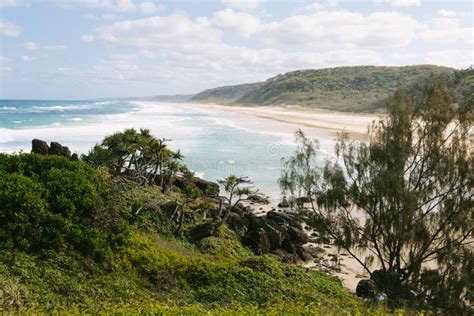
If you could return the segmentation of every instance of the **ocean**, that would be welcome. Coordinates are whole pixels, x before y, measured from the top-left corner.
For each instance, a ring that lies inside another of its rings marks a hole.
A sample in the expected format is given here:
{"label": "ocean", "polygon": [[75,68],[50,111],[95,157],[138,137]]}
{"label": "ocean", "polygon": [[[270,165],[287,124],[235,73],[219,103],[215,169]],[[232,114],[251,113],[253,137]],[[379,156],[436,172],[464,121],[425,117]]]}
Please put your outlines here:
{"label": "ocean", "polygon": [[[295,151],[294,132],[298,126],[268,119],[234,112],[193,107],[187,104],[120,101],[44,101],[0,100],[0,152],[29,152],[31,148],[31,139],[38,138],[48,142],[57,141],[79,154],[88,152],[91,147],[102,140],[104,136],[128,128],[149,128],[156,137],[172,139],[168,146],[174,149],[180,149],[185,156],[184,162],[202,178],[213,181],[229,175],[248,176],[261,191],[276,199],[280,196],[277,180],[280,175],[282,157],[287,157]],[[332,156],[334,139],[325,134],[317,135],[321,146],[321,165]]]}

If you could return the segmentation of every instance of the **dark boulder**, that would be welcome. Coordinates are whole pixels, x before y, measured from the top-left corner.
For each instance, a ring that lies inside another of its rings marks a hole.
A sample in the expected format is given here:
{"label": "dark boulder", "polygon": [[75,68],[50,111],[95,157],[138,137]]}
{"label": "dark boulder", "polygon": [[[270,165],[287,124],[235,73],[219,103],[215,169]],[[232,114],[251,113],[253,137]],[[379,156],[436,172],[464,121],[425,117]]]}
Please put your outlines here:
{"label": "dark boulder", "polygon": [[279,202],[278,207],[284,208],[288,208],[290,205],[287,199],[286,198],[285,196],[280,203]]}
{"label": "dark boulder", "polygon": [[377,288],[376,284],[373,280],[369,279],[364,279],[358,282],[356,289],[356,294],[358,297],[365,298],[374,298],[377,293]]}
{"label": "dark boulder", "polygon": [[47,143],[44,141],[37,139],[33,139],[32,142],[32,148],[31,153],[39,154],[44,155],[48,155],[49,151],[49,147]]}
{"label": "dark boulder", "polygon": [[264,197],[263,196],[254,194],[255,195],[249,195],[247,198],[247,200],[254,202],[262,203],[266,201]]}
{"label": "dark boulder", "polygon": [[248,228],[249,231],[254,230],[258,228],[262,228],[264,225],[266,221],[263,217],[256,216],[255,214],[249,213],[247,214],[246,215],[246,219],[247,217],[249,223]]}
{"label": "dark boulder", "polygon": [[247,232],[247,228],[249,224],[249,219],[238,212],[229,212],[226,223],[229,229],[230,229],[239,235],[243,235]]}
{"label": "dark boulder", "polygon": [[271,248],[271,243],[268,234],[263,228],[259,228],[254,230],[247,233],[242,239],[242,243],[250,248],[258,255],[262,255],[262,254],[270,252]]}
{"label": "dark boulder", "polygon": [[283,249],[288,252],[288,253],[295,254],[296,250],[296,249],[295,245],[291,242],[289,238],[287,238],[283,240],[282,245],[282,249]]}
{"label": "dark boulder", "polygon": [[289,239],[295,244],[304,244],[308,242],[308,238],[304,231],[296,227],[292,226],[291,225],[288,229]]}
{"label": "dark boulder", "polygon": [[191,230],[189,234],[192,240],[196,241],[200,241],[201,239],[213,236],[215,231],[215,226],[211,223],[203,223],[205,224],[198,225]]}
{"label": "dark boulder", "polygon": [[282,213],[279,213],[275,211],[269,211],[266,215],[267,219],[270,220],[271,220],[279,224],[280,225],[285,225],[290,223],[295,222],[295,219],[290,215]]}
{"label": "dark boulder", "polygon": [[313,260],[313,257],[304,247],[300,246],[296,246],[296,253],[300,259],[301,260],[304,262],[305,262]]}
{"label": "dark boulder", "polygon": [[326,252],[324,248],[318,247],[308,247],[307,252],[311,254],[314,257],[316,257],[325,253]]}
{"label": "dark boulder", "polygon": [[[200,191],[202,195],[216,197],[219,193],[219,187],[217,183],[211,182],[197,177],[193,177],[193,178],[189,180],[183,177],[178,176],[174,178],[173,185],[181,190],[192,189],[196,189]],[[157,177],[157,181],[159,181],[158,179]]]}
{"label": "dark boulder", "polygon": [[71,157],[71,153],[68,147],[64,146],[57,142],[51,142],[48,154],[51,155],[56,155],[68,157]]}
{"label": "dark boulder", "polygon": [[285,229],[274,222],[268,221],[267,222],[263,227],[267,234],[269,238],[271,246],[271,249],[278,249],[282,247],[282,241],[286,239],[288,235]]}
{"label": "dark boulder", "polygon": [[219,193],[219,185],[216,183],[209,181],[196,177],[194,177],[193,180],[194,185],[205,195],[208,196],[217,196]]}
{"label": "dark boulder", "polygon": [[291,253],[291,254],[284,250],[280,249],[275,249],[277,250],[274,250],[270,253],[272,254],[278,258],[281,261],[285,263],[290,263],[294,264],[298,263],[298,256],[295,256],[297,255]]}

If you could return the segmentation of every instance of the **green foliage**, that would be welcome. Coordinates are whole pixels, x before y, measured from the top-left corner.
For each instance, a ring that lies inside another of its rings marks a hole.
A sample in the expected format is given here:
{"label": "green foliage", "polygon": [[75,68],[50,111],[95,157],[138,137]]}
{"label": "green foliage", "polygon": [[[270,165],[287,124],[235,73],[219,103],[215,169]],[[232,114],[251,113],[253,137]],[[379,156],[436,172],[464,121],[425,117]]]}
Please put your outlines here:
{"label": "green foliage", "polygon": [[[306,215],[308,224],[318,223],[319,228],[353,256],[371,276],[381,290],[387,293],[391,307],[406,303],[450,310],[459,313],[468,312],[474,284],[472,238],[474,232],[472,188],[474,169],[474,158],[469,143],[472,136],[472,116],[467,115],[466,107],[453,105],[447,92],[441,85],[425,86],[425,90],[419,104],[413,105],[408,97],[401,91],[397,91],[388,104],[388,117],[373,126],[369,144],[348,141],[344,134],[336,146],[338,161],[325,165],[322,184],[315,178],[310,180],[307,187],[302,186],[307,195],[317,202]],[[305,174],[307,165],[297,165],[297,174]],[[298,177],[290,178],[290,184],[298,186]],[[366,249],[366,254],[357,253],[356,249]],[[310,142],[303,137],[302,144]]]}
{"label": "green foliage", "polygon": [[205,102],[210,103],[252,105],[294,105],[340,111],[359,111],[368,112],[385,110],[386,102],[397,88],[404,87],[412,100],[416,101],[427,82],[441,81],[445,87],[449,87],[451,96],[456,103],[461,103],[474,93],[474,85],[472,68],[459,71],[450,68],[427,65],[419,65],[417,66],[393,67],[359,66],[355,67],[342,67],[313,70],[302,70],[291,72],[273,77],[262,83],[221,87],[204,91],[191,98],[192,102]]}
{"label": "green foliage", "polygon": [[132,128],[105,137],[101,143],[94,146],[92,150],[86,155],[81,156],[83,160],[96,167],[104,167],[108,168],[110,172],[130,178],[142,185],[157,184],[162,187],[164,191],[169,192],[173,183],[173,180],[177,172],[181,172],[188,177],[193,175],[188,168],[179,162],[184,158],[180,151],[173,151],[168,148],[166,144],[169,140],[165,139],[159,139],[153,136],[148,129],[141,129],[138,131]]}
{"label": "green foliage", "polygon": [[227,86],[210,89],[201,92],[195,95],[187,101],[191,102],[204,102],[209,103],[230,104],[233,102],[235,102],[256,88],[264,84],[262,83],[254,83],[252,84],[243,84],[231,86]]}
{"label": "green foliage", "polygon": [[339,280],[321,273],[309,271],[300,267],[283,264],[270,257],[248,259],[236,258],[230,261],[221,259],[217,260],[208,255],[203,255],[182,247],[171,246],[165,241],[155,238],[154,242],[142,235],[135,235],[131,247],[127,249],[126,255],[133,266],[154,285],[165,289],[175,297],[180,297],[184,299],[205,304],[215,304],[224,305],[236,302],[243,304],[266,304],[280,300],[302,300],[306,302],[325,302],[329,304],[334,300],[340,300],[341,307],[346,306],[357,306],[356,301],[343,290]]}
{"label": "green foliage", "polygon": [[50,250],[61,251],[74,250],[98,260],[104,260],[109,252],[123,243],[127,233],[114,208],[106,206],[110,203],[107,187],[102,174],[84,163],[73,161],[63,157],[53,156],[42,156],[31,154],[21,154],[19,155],[0,155],[0,174],[2,178],[0,185],[0,248],[7,249],[19,249],[31,252],[40,253]]}

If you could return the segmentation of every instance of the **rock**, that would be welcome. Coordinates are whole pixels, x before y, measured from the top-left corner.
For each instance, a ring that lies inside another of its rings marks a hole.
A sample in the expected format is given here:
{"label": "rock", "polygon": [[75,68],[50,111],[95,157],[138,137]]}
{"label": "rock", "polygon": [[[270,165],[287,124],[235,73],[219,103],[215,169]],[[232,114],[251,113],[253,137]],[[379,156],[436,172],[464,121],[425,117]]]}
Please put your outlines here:
{"label": "rock", "polygon": [[278,249],[271,252],[274,255],[281,261],[285,263],[291,263],[296,264],[298,260],[298,257],[293,254],[291,254],[282,249]]}
{"label": "rock", "polygon": [[266,231],[262,228],[258,228],[251,231],[246,234],[242,239],[242,243],[247,246],[251,248],[257,255],[262,255],[262,254],[270,252],[271,248],[271,243],[268,235]]}
{"label": "rock", "polygon": [[318,257],[317,256],[325,253],[325,250],[323,248],[319,247],[310,247],[306,250],[314,257]]}
{"label": "rock", "polygon": [[296,244],[304,244],[308,242],[308,238],[304,231],[296,227],[290,226],[288,230],[289,237],[292,242]]}
{"label": "rock", "polygon": [[68,157],[71,157],[71,153],[68,147],[64,146],[57,142],[51,142],[48,154],[51,155],[56,155]]}
{"label": "rock", "polygon": [[249,220],[244,216],[243,216],[237,212],[230,212],[227,219],[226,223],[229,229],[230,229],[236,233],[241,236],[245,234],[247,232],[247,228],[249,224]]}
{"label": "rock", "polygon": [[204,238],[210,237],[214,235],[215,229],[214,225],[211,223],[206,223],[204,224],[198,225],[191,230],[190,233],[190,237],[195,241],[199,241]]}
{"label": "rock", "polygon": [[287,199],[286,198],[285,196],[282,200],[277,206],[283,208],[288,208],[290,205]]}
{"label": "rock", "polygon": [[304,262],[310,261],[313,260],[313,257],[304,247],[300,246],[296,246],[296,253],[300,259]]}
{"label": "rock", "polygon": [[283,240],[282,244],[282,248],[288,252],[292,254],[294,254],[296,251],[296,249],[294,245],[290,240],[291,239],[287,238]]}
{"label": "rock", "polygon": [[265,198],[264,197],[260,195],[254,194],[255,195],[250,195],[246,198],[250,201],[257,202],[264,202],[265,200]]}
{"label": "rock", "polygon": [[376,284],[373,280],[367,279],[361,279],[357,285],[356,290],[356,294],[358,297],[365,298],[374,298],[377,293],[377,288]]}
{"label": "rock", "polygon": [[37,139],[33,139],[32,142],[32,148],[31,153],[39,154],[44,155],[48,155],[49,151],[49,147],[47,143],[44,141]]}
{"label": "rock", "polygon": [[265,219],[262,217],[256,216],[255,214],[251,213],[247,214],[246,215],[246,216],[249,222],[248,229],[249,231],[254,230],[258,228],[262,228],[263,227],[265,223]]}
{"label": "rock", "polygon": [[219,184],[212,182],[196,177],[194,177],[190,180],[180,176],[176,176],[174,179],[173,185],[177,187],[181,190],[184,190],[190,188],[198,189],[202,195],[207,196],[216,197],[219,193]]}
{"label": "rock", "polygon": [[193,182],[196,186],[204,195],[211,196],[215,196],[219,195],[219,185],[216,183],[209,181],[197,177],[193,177]]}
{"label": "rock", "polygon": [[285,225],[295,221],[293,217],[289,215],[277,212],[272,210],[273,211],[269,211],[266,216],[268,220],[271,220],[279,224],[280,225]]}
{"label": "rock", "polygon": [[267,234],[269,238],[272,250],[278,249],[282,247],[282,243],[284,239],[286,239],[288,235],[285,229],[274,222],[268,221],[263,227]]}

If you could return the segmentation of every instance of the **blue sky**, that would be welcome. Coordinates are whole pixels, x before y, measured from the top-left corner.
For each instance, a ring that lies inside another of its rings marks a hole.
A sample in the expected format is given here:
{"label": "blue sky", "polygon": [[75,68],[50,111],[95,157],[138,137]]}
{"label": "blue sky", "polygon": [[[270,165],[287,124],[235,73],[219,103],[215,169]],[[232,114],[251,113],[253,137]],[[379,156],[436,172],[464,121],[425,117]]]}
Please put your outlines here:
{"label": "blue sky", "polygon": [[269,0],[239,1],[235,0],[209,1],[95,0],[0,0],[0,98],[35,99],[79,99],[105,97],[144,96],[162,94],[195,93],[207,88],[229,84],[260,81],[281,73],[298,69],[319,68],[352,65],[393,65],[436,64],[465,69],[473,64],[473,0],[365,0],[274,1]]}

